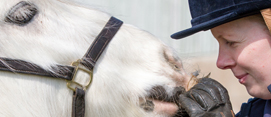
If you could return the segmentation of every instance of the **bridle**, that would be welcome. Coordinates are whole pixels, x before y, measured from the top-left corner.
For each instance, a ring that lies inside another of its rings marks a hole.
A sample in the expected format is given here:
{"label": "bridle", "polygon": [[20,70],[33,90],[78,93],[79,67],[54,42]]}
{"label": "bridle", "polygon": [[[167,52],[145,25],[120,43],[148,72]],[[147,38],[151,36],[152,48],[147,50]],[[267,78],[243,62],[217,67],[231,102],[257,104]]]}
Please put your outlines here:
{"label": "bridle", "polygon": [[[118,31],[123,23],[123,22],[114,17],[111,17],[110,19],[102,30],[92,43],[92,44],[84,56],[80,59],[72,63],[70,66],[66,65],[56,65],[58,66],[52,68],[53,70],[54,71],[50,71],[46,70],[39,66],[32,63],[17,59],[3,58],[0,57],[0,70],[3,71],[7,71],[17,73],[29,74],[34,75],[45,76],[54,78],[58,78],[67,80],[67,87],[73,91],[72,113],[72,117],[84,117],[85,111],[85,92],[91,83],[92,82],[93,74],[93,69],[95,65],[96,62],[110,41]],[[75,78],[78,71],[81,71],[86,73],[90,75],[90,78],[86,86],[75,81]],[[76,86],[74,87],[71,86]]]}

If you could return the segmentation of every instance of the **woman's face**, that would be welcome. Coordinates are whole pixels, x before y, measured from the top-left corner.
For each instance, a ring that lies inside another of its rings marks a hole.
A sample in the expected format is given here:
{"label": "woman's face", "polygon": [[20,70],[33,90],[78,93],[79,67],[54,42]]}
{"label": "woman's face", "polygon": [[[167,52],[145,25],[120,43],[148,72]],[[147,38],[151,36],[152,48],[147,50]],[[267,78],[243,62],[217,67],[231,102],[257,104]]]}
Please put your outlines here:
{"label": "woman's face", "polygon": [[217,40],[219,44],[219,55],[217,61],[217,67],[221,69],[231,69],[236,78],[240,81],[239,82],[245,86],[249,94],[252,96],[264,99],[271,99],[271,94],[267,88],[271,83],[271,36],[261,16],[255,15],[233,21],[216,27],[211,30],[212,34]]}

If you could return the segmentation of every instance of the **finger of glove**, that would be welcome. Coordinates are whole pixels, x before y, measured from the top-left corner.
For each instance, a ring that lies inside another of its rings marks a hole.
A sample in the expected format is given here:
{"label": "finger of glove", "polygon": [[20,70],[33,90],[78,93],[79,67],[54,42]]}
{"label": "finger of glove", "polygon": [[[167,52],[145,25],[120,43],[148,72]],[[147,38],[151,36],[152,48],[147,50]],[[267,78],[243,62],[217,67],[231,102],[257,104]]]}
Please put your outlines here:
{"label": "finger of glove", "polygon": [[217,81],[211,78],[202,78],[199,80],[199,84],[200,83],[208,85],[213,85],[217,87],[221,92],[226,93],[227,93],[227,91],[225,87]]}
{"label": "finger of glove", "polygon": [[[218,108],[215,106],[211,106],[212,102],[212,98],[208,97],[208,93],[207,96],[205,96],[203,95],[202,98],[195,97],[197,96],[195,95],[199,95],[206,94],[206,92],[197,92],[191,91],[194,93],[188,92],[185,94],[181,94],[179,97],[180,101],[179,101],[182,108],[184,108],[186,112],[191,116],[189,117],[209,116],[210,114],[210,117],[213,116],[218,116],[217,114],[221,115],[219,114],[223,113],[225,116],[226,117],[231,117],[231,109],[223,108],[221,108],[222,110],[214,112],[211,112],[212,109],[215,109],[213,108],[209,108],[209,107],[213,107]],[[203,103],[208,106],[208,108],[207,110],[200,105],[200,103]],[[203,102],[200,102],[201,101]]]}
{"label": "finger of glove", "polygon": [[229,97],[227,89],[221,84],[217,81],[213,79],[209,78],[202,78],[200,81],[200,83],[207,84],[205,85],[211,86],[211,85],[216,87],[219,90],[221,99],[224,104],[225,102],[225,105],[223,109],[224,111],[224,113],[226,116],[227,117],[229,116],[230,117],[232,113],[231,114],[232,107]]}
{"label": "finger of glove", "polygon": [[204,84],[202,82],[197,84],[189,90],[192,90],[190,91],[197,90],[201,91],[202,95],[203,95],[203,94],[207,96],[208,94],[210,98],[212,98],[213,103],[217,104],[215,105],[219,105],[227,102],[223,101],[222,97],[221,96],[220,90],[215,86],[214,85],[210,85]]}
{"label": "finger of glove", "polygon": [[211,86],[211,85],[216,87],[217,89],[218,91],[219,89],[220,94],[219,92],[222,102],[228,103],[229,101],[230,103],[228,92],[226,88],[221,84],[215,80],[210,78],[203,78],[198,82],[205,84],[209,86]]}
{"label": "finger of glove", "polygon": [[218,104],[217,103],[209,93],[205,91],[201,90],[192,89],[190,90],[186,93],[186,96],[195,101],[202,107],[202,109],[206,111],[213,107],[214,107]]}
{"label": "finger of glove", "polygon": [[197,113],[204,113],[204,109],[197,103],[198,102],[186,94],[181,94],[179,97],[179,102],[182,108],[186,109],[185,110],[191,117]]}

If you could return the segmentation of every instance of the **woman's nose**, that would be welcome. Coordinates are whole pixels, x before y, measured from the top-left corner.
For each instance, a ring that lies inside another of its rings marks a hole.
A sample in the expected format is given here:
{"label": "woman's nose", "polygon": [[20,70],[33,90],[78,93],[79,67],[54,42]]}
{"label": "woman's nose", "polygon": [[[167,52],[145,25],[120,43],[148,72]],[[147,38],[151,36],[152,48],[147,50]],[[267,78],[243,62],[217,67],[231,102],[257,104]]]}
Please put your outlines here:
{"label": "woman's nose", "polygon": [[235,67],[235,62],[233,58],[232,57],[231,53],[224,49],[221,49],[220,47],[219,52],[216,64],[218,68],[223,69],[229,69],[233,67],[234,65]]}

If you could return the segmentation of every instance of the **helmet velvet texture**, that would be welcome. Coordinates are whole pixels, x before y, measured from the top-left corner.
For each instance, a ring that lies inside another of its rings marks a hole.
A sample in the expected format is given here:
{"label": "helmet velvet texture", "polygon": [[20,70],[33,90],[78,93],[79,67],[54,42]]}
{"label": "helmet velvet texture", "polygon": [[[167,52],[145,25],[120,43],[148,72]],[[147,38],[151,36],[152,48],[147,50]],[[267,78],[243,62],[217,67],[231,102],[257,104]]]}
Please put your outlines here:
{"label": "helmet velvet texture", "polygon": [[171,35],[172,38],[177,39],[183,38],[198,32],[200,31],[204,31],[215,27],[222,24],[238,19],[244,17],[255,14],[260,13],[260,10],[264,9],[269,8],[271,7],[271,0],[189,0],[189,5],[190,11],[192,18],[191,22],[192,26],[191,28],[175,33]]}

